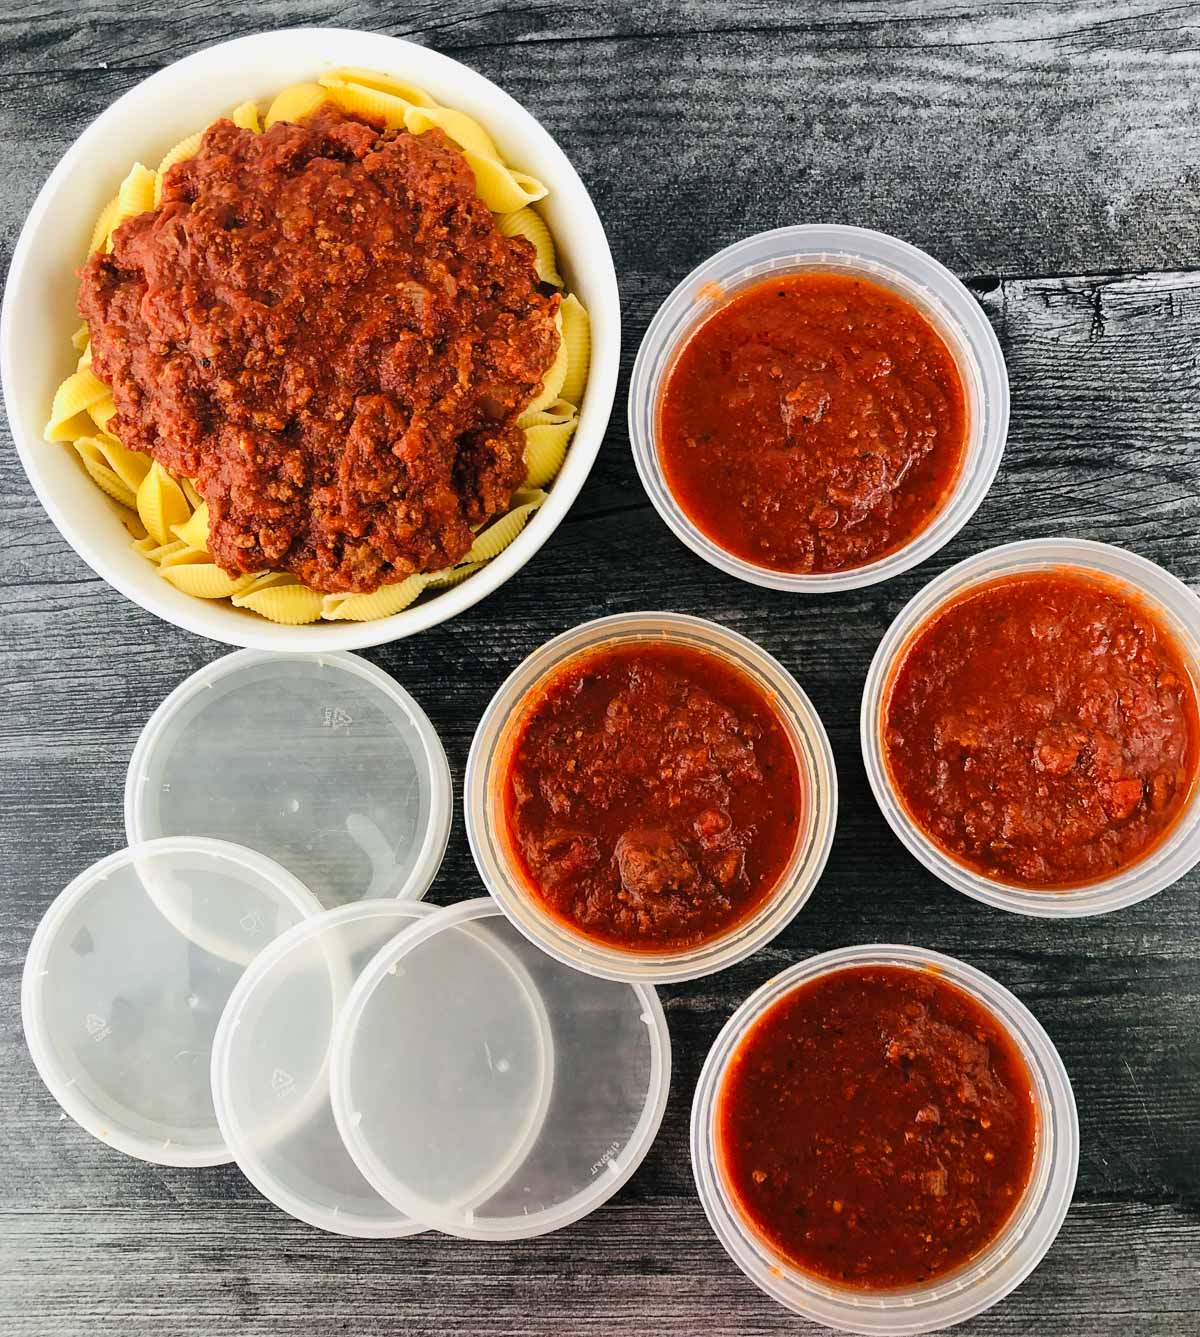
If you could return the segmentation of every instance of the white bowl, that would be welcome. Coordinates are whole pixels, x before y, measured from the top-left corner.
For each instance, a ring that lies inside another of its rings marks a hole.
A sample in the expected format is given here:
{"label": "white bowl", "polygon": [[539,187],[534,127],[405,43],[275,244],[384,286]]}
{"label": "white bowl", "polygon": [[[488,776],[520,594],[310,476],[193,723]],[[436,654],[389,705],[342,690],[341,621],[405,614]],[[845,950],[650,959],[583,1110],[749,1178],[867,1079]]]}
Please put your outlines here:
{"label": "white bowl", "polygon": [[[602,223],[581,180],[555,141],[529,112],[482,75],[443,55],[400,39],[344,29],[308,28],[258,34],[213,46],[167,67],[128,91],[88,126],[63,157],[38,195],[15,247],[0,324],[0,368],[8,417],[21,461],[39,499],[64,538],[96,573],[141,607],[178,627],[227,644],[268,650],[299,651],[353,649],[384,643],[433,626],[473,605],[519,570],[551,535],[584,483],[609,421],[617,378],[620,342],[620,307],[614,267]],[[512,545],[468,580],[384,620],[282,627],[223,601],[204,601],[175,590],[132,548],[125,529],[67,446],[42,440],[55,388],[75,368],[70,336],[78,325],[76,268],[84,258],[93,221],[136,159],[153,167],[171,146],[248,98],[266,100],[282,88],[341,64],[375,69],[418,82],[444,103],[476,117],[485,125],[508,162],[540,178],[550,190],[543,211],[555,238],[565,279],[590,312],[592,335],[591,367],[577,432],[548,499]]]}

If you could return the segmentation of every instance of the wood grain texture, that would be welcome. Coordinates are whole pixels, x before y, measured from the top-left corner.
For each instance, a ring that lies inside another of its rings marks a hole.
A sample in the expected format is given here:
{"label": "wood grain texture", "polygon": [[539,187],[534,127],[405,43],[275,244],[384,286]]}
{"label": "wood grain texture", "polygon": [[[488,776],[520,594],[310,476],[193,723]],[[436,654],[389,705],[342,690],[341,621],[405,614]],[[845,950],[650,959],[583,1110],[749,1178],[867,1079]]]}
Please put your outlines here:
{"label": "wood grain texture", "polygon": [[[1200,3],[645,3],[326,3],[187,0],[182,5],[16,0],[0,17],[6,73],[0,84],[0,249],[5,265],[35,190],[84,123],[145,74],[189,50],[257,28],[326,22],[404,35],[459,56],[526,102],[580,167],[609,230],[622,287],[625,345],[617,411],[590,482],[557,533],[519,577],[453,623],[369,654],[419,698],[444,738],[458,789],[473,727],[500,679],[547,635],[603,612],[665,606],[713,617],[752,637],[796,672],[829,727],[841,779],[842,815],[828,871],[807,909],[778,941],[725,975],[663,991],[676,1055],[672,1094],[662,1132],[643,1168],[610,1205],[561,1234],[509,1247],[427,1238],[378,1244],[328,1238],[276,1212],[231,1168],[170,1171],[104,1150],[62,1116],[34,1073],[21,1034],[18,979],[32,930],[52,898],[79,869],[123,843],[120,797],[132,744],[151,709],[185,675],[223,652],[145,616],[92,576],[56,534],[22,477],[6,432],[0,444],[0,576],[5,723],[0,749],[0,1103],[0,1336],[359,1332],[531,1336],[623,1330],[638,1337],[817,1332],[758,1294],[723,1254],[694,1199],[687,1150],[688,1108],[703,1056],[732,1008],[774,971],[816,950],[872,940],[914,941],[964,957],[1016,990],[1058,1042],[1081,1108],[1082,1154],[1076,1202],[1049,1258],[1014,1296],[960,1330],[975,1337],[1183,1337],[1200,1331],[1200,874],[1144,904],[1097,921],[1051,923],[997,913],[943,888],[901,849],[872,802],[856,743],[859,696],[872,650],[904,600],[949,563],[1001,541],[1060,533],[1125,543],[1200,587],[1198,190],[1200,186]],[[819,218],[878,226],[925,246],[968,280],[1000,335],[1013,383],[1013,426],[1001,475],[972,524],[930,563],[887,585],[827,600],[794,600],[724,578],[682,548],[651,511],[632,469],[622,407],[630,363],[650,315],[683,273],[718,247],[757,229]],[[432,900],[446,903],[481,891],[458,818]]]}

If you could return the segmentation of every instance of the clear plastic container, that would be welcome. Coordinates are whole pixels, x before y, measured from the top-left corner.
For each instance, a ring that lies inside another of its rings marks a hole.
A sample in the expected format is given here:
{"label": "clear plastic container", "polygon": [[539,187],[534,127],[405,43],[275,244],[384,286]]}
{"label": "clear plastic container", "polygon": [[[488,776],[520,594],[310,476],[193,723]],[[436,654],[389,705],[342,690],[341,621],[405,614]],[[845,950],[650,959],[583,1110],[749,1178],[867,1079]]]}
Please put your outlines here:
{"label": "clear plastic container", "polygon": [[331,1036],[340,1010],[360,973],[384,946],[411,925],[436,911],[418,902],[391,899],[361,901],[308,918],[276,939],[255,958],[230,995],[213,1039],[211,1069],[213,1103],[220,1130],[239,1168],[263,1195],[293,1217],[335,1234],[362,1238],[390,1238],[410,1235],[424,1229],[374,1191],[357,1168],[340,1138],[330,1100],[329,1077]]}
{"label": "clear plastic container", "polygon": [[653,989],[588,978],[555,962],[523,938],[486,896],[431,913],[393,939],[365,968],[340,1014],[331,1047],[331,1098],[338,1129],[361,1174],[381,1196],[416,1222],[464,1238],[508,1240],[538,1236],[568,1225],[605,1203],[636,1171],[658,1132],[670,1087],[670,1041],[662,1008]]}
{"label": "clear plastic container", "polygon": [[971,588],[1015,573],[1065,568],[1096,574],[1125,588],[1131,596],[1146,606],[1172,633],[1188,665],[1200,695],[1200,599],[1179,580],[1146,559],[1112,545],[1077,539],[1038,539],[994,547],[953,566],[929,584],[903,608],[883,638],[872,661],[864,689],[860,721],[862,751],[871,788],[888,823],[908,850],[942,881],[976,899],[1001,909],[1037,917],[1068,918],[1107,913],[1146,899],[1174,883],[1200,861],[1200,785],[1195,787],[1187,807],[1165,837],[1142,859],[1108,879],[1075,889],[1038,891],[985,878],[941,849],[918,827],[892,789],[883,755],[881,723],[885,694],[894,664],[920,625],[942,605],[958,599]]}
{"label": "clear plastic container", "polygon": [[[764,985],[737,1009],[717,1038],[702,1069],[693,1104],[691,1134],[693,1169],[703,1208],[722,1245],[746,1275],[775,1300],[799,1314],[836,1330],[887,1337],[936,1331],[968,1319],[997,1303],[1028,1276],[1051,1246],[1070,1206],[1078,1166],[1079,1132],[1076,1107],[1069,1079],[1054,1045],[1036,1019],[1016,997],[985,974],[954,958],[909,946],[871,945],[826,952],[789,968]],[[931,968],[979,1001],[1004,1026],[1027,1063],[1033,1079],[1038,1116],[1038,1140],[1028,1188],[1005,1228],[991,1246],[959,1270],[924,1286],[869,1292],[838,1286],[797,1269],[748,1226],[724,1184],[718,1160],[716,1120],[718,1097],[730,1059],[758,1017],[799,985],[846,967],[874,965]]]}
{"label": "clear plastic container", "polygon": [[[759,233],[722,250],[689,274],[666,300],[649,325],[634,364],[628,402],[629,429],[636,467],[653,505],[674,533],[701,557],[724,572],[757,585],[790,592],[827,593],[857,588],[892,578],[927,559],[957,534],[978,508],[996,476],[1007,436],[1010,398],[1007,372],[997,337],[975,298],[952,272],[924,252],[903,241],[872,230],[836,224],[808,224]],[[657,449],[657,413],[665,377],[682,345],[694,329],[736,291],[768,276],[816,270],[856,275],[892,289],[916,305],[944,339],[962,376],[968,412],[968,432],[963,463],[952,493],[931,523],[903,547],[863,566],[831,573],[790,573],[759,566],[729,553],[703,533],[677,503],[665,480]]]}
{"label": "clear plastic container", "polygon": [[421,899],[437,874],[447,845],[453,803],[450,771],[440,740],[423,710],[391,676],[359,656],[344,652],[305,655],[244,649],[216,660],[184,680],[156,709],[138,739],[128,770],[125,793],[125,826],[130,844],[164,836],[203,834],[260,850],[302,879],[327,909],[364,898]]}
{"label": "clear plastic container", "polygon": [[[751,641],[715,623],[679,613],[645,612],[616,615],[585,623],[549,641],[525,660],[501,686],[482,718],[471,747],[464,784],[466,829],[475,861],[485,885],[520,931],[554,958],[581,971],[606,979],[663,983],[697,978],[740,962],[782,931],[806,902],[824,869],[832,840],[837,810],[837,778],[831,747],[819,716],[798,683],[780,664]],[[802,827],[795,851],[774,892],[752,916],[718,938],[681,952],[650,952],[625,950],[585,937],[547,912],[507,856],[503,841],[503,765],[510,740],[539,684],[568,660],[596,649],[647,641],[677,643],[718,654],[750,677],[774,704],[794,746],[804,788]]]}
{"label": "clear plastic container", "polygon": [[208,1073],[213,1037],[225,1004],[247,965],[278,935],[321,909],[317,901],[290,873],[255,851],[202,837],[154,840],[107,856],[81,874],[54,900],[34,934],[22,979],[22,1012],[27,1042],[39,1074],[64,1111],[93,1136],[131,1156],[167,1166],[205,1166],[231,1161],[214,1110]]}

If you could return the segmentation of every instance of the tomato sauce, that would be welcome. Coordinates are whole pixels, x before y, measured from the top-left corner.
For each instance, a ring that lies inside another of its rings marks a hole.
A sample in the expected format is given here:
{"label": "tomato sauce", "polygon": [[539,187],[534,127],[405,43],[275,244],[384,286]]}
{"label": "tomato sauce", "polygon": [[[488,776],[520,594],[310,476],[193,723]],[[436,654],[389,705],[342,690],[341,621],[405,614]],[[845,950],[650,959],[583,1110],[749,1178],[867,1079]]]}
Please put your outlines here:
{"label": "tomato sauce", "polygon": [[1003,578],[969,593],[937,614],[914,634],[887,688],[882,721],[885,762],[894,789],[914,822],[946,852],[988,878],[1037,889],[1063,889],[1107,878],[1145,856],[1178,819],[1195,786],[1200,738],[1195,685],[1172,637],[1149,610],[1113,584],[1068,569]]}
{"label": "tomato sauce", "polygon": [[591,939],[634,950],[684,950],[721,935],[752,914],[772,892],[787,867],[798,840],[803,802],[800,769],[789,734],[769,698],[744,672],[714,653],[678,644],[648,642],[597,650],[565,664],[538,692],[519,725],[504,771],[504,836],[510,855],[531,890],[551,913]]}
{"label": "tomato sauce", "polygon": [[966,437],[967,413],[963,383],[953,357],[940,335],[912,303],[883,286],[842,274],[809,271],[758,282],[734,295],[691,334],[669,371],[658,410],[658,451],[667,484],[683,511],[714,543],[747,562],[784,572],[834,572],[865,565],[905,545],[928,526],[947,500],[960,472]]}
{"label": "tomato sauce", "polygon": [[260,136],[221,119],[206,131],[198,154],[167,170],[159,208],[126,221],[115,231],[112,253],[96,252],[82,269],[79,307],[89,326],[95,373],[111,386],[118,411],[111,428],[128,448],[146,452],[176,475],[193,479],[208,506],[210,551],[218,566],[233,575],[272,569],[291,571],[313,590],[369,592],[413,573],[443,569],[466,554],[479,527],[507,509],[526,472],[519,414],[539,389],[558,348],[558,298],[541,292],[529,243],[501,236],[461,152],[439,132],[386,131],[326,107],[302,124],[277,123]]}
{"label": "tomato sauce", "polygon": [[750,1228],[800,1270],[861,1289],[897,1288],[928,1282],[968,1262],[999,1236],[1030,1180],[1037,1140],[1037,1116],[1029,1067],[999,1020],[966,993],[929,970],[874,966],[845,968],[801,985],[775,1003],[753,1026],[732,1057],[717,1100],[718,1161],[728,1190]]}

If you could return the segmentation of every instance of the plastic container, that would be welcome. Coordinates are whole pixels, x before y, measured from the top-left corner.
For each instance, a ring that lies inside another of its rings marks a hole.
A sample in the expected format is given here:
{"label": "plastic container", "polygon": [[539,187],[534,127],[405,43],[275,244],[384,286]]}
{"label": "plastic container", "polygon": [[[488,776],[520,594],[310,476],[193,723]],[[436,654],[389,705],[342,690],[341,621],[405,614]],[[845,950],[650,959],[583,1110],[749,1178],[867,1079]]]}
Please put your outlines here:
{"label": "plastic container", "polygon": [[158,707],[139,736],[126,778],[125,825],[130,844],[161,836],[202,834],[256,848],[298,875],[326,907],[386,896],[418,900],[426,893],[442,861],[449,836],[453,800],[449,768],[440,740],[423,710],[387,673],[354,654],[293,655],[247,650],[219,658],[185,680]]}
{"label": "plastic container", "polygon": [[220,1130],[239,1168],[264,1196],[294,1217],[335,1234],[366,1238],[410,1236],[423,1228],[377,1194],[360,1174],[340,1138],[330,1102],[329,1074],[332,1031],[341,1008],[363,968],[400,932],[435,911],[423,904],[393,900],[362,901],[306,919],[281,936],[255,958],[231,994],[213,1040],[211,1067],[213,1101]]}
{"label": "plastic container", "polygon": [[659,1128],[669,1089],[670,1043],[663,1012],[653,989],[591,979],[559,965],[526,941],[486,897],[429,914],[386,946],[362,973],[339,1017],[332,1044],[331,1093],[338,1129],[360,1172],[382,1196],[415,1221],[459,1237],[496,1240],[527,1238],[562,1228],[594,1210],[622,1186],[641,1163]]}
{"label": "plastic container", "polygon": [[[20,460],[37,496],[63,537],[95,572],[127,598],[174,626],[228,644],[291,652],[334,651],[381,644],[427,629],[467,609],[509,579],[539,550],[563,519],[586,480],[609,423],[620,363],[620,301],[610,247],[591,197],[563,151],[535,117],[484,75],[436,50],[382,33],[323,27],[303,27],[262,32],[207,46],[137,82],[86,126],[62,157],[39,193],[12,251],[0,320],[0,363],[7,416]],[[548,498],[511,545],[466,581],[421,600],[391,617],[367,622],[323,622],[299,627],[273,623],[221,600],[194,599],[163,580],[155,567],[135,552],[116,508],[106,503],[69,448],[46,444],[41,437],[56,386],[76,365],[69,338],[79,323],[76,270],[85,256],[93,222],[136,160],[154,166],[170,148],[249,98],[266,102],[291,83],[310,81],[337,66],[360,67],[415,81],[444,105],[480,119],[508,162],[545,182],[550,194],[537,205],[553,235],[563,276],[589,312],[591,329],[590,371],[576,433]]]}
{"label": "plastic container", "polygon": [[[690,273],[666,300],[649,325],[633,367],[627,416],[635,463],[650,499],[666,523],[687,546],[720,570],[756,585],[789,592],[824,593],[853,589],[890,579],[929,558],[959,532],[982,502],[998,469],[1007,436],[1010,400],[1007,373],[999,343],[978,302],[952,272],[924,252],[903,241],[872,230],[834,224],[808,224],[759,233],[722,250]],[[952,493],[931,523],[903,547],[866,565],[831,573],[789,573],[753,564],[728,552],[703,533],[677,503],[666,482],[657,451],[657,412],[666,374],[688,336],[733,293],[767,276],[815,270],[855,275],[892,289],[916,305],[945,340],[962,376],[968,413],[968,431],[962,468]]]}
{"label": "plastic container", "polygon": [[[1076,1177],[1079,1149],[1078,1117],[1070,1082],[1057,1051],[1038,1021],[1016,997],[982,972],[951,957],[908,946],[872,945],[830,951],[790,967],[755,992],[730,1018],[711,1049],[701,1073],[693,1105],[691,1131],[693,1169],[703,1208],[722,1245],[745,1274],[772,1298],[797,1313],[837,1330],[888,1337],[937,1331],[976,1315],[998,1302],[1025,1279],[1049,1249],[1069,1208]],[[1028,1188],[1005,1229],[990,1247],[961,1269],[928,1285],[872,1293],[837,1286],[795,1268],[747,1225],[725,1187],[718,1163],[715,1121],[717,1102],[728,1062],[755,1021],[777,1001],[801,984],[846,967],[870,965],[929,967],[979,1001],[1005,1026],[1027,1063],[1033,1079],[1038,1115],[1038,1142]]]}
{"label": "plastic container", "polygon": [[959,599],[969,589],[1011,574],[1067,567],[1114,581],[1150,610],[1174,635],[1200,694],[1200,601],[1181,581],[1146,559],[1115,546],[1076,539],[1040,539],[998,546],[957,564],[932,581],[903,608],[883,638],[872,661],[864,689],[860,723],[862,749],[870,785],[888,823],[908,850],[942,881],[976,899],[1004,910],[1038,917],[1069,918],[1106,913],[1141,901],[1171,885],[1200,861],[1200,785],[1195,788],[1188,805],[1166,837],[1141,860],[1104,881],[1069,890],[1038,891],[985,878],[941,849],[916,825],[892,789],[884,760],[880,725],[886,689],[896,660],[919,626],[943,604]]}
{"label": "plastic container", "polygon": [[215,1165],[232,1159],[216,1120],[209,1081],[210,1050],[223,1007],[248,964],[277,935],[321,909],[315,899],[291,874],[257,852],[206,838],[177,838],[153,841],[107,856],[76,878],[52,904],[34,934],[22,978],[22,1010],[26,1039],[39,1074],[64,1111],[88,1132],[118,1150],[147,1161],[174,1166]]}
{"label": "plastic container", "polygon": [[[528,938],[557,960],[599,978],[657,983],[688,980],[721,970],[747,957],[782,931],[804,905],[824,869],[832,840],[837,810],[837,777],[831,748],[819,716],[798,683],[780,664],[751,641],[715,623],[680,613],[648,612],[616,615],[585,623],[549,641],[525,660],[501,686],[482,718],[471,747],[465,779],[465,815],[468,838],[481,877],[508,917]],[[510,863],[503,846],[503,766],[508,743],[522,718],[523,706],[546,676],[582,652],[646,641],[682,644],[718,654],[749,676],[774,703],[794,745],[804,786],[805,804],[798,846],[775,891],[753,915],[720,937],[685,951],[651,952],[624,950],[586,937],[551,915],[528,889],[520,872]]]}

